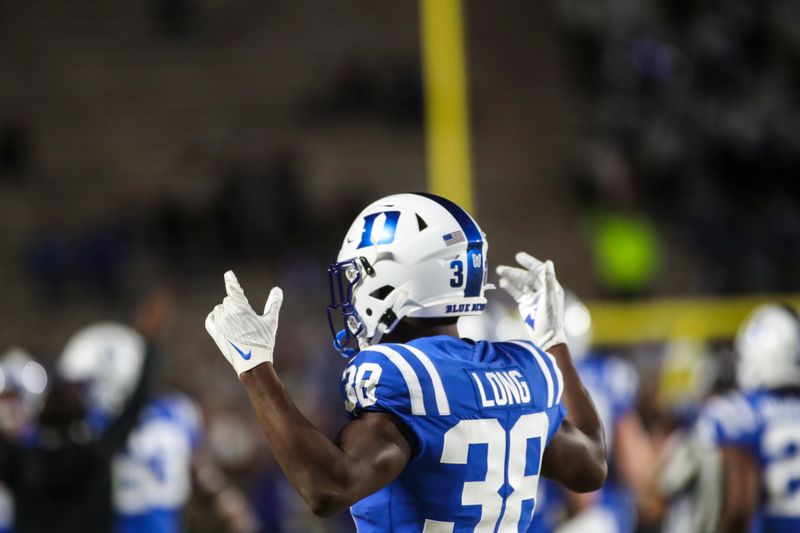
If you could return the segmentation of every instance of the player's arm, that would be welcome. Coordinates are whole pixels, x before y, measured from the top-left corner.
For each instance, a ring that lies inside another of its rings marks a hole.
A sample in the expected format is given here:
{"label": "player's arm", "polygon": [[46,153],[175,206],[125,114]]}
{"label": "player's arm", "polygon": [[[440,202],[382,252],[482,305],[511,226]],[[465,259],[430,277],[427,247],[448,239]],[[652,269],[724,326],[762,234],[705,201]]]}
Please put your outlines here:
{"label": "player's arm", "polygon": [[400,474],[411,457],[412,448],[406,428],[390,414],[368,413],[344,427],[336,444],[318,430],[297,408],[279,379],[271,363],[282,293],[277,287],[270,293],[263,316],[256,315],[247,301],[233,273],[228,271],[225,276],[227,296],[206,319],[206,327],[219,348],[235,369],[246,389],[278,463],[313,513],[322,516],[332,516],[388,484]]}
{"label": "player's arm", "polygon": [[634,408],[627,413],[621,416],[615,425],[615,443],[612,453],[621,476],[633,490],[637,499],[637,506],[641,521],[649,523],[657,522],[662,511],[660,500],[653,491],[653,483],[657,476],[658,466],[658,455],[652,440],[645,428],[639,415]]}
{"label": "player's arm", "polygon": [[599,489],[605,481],[607,473],[605,442],[603,427],[592,400],[579,378],[565,343],[561,343],[551,347],[548,351],[555,357],[564,379],[564,391],[563,398],[568,414],[544,452],[542,468],[542,475],[557,481],[567,488],[576,492],[589,492]]}
{"label": "player's arm", "polygon": [[626,483],[639,492],[644,492],[655,475],[657,457],[650,438],[647,433],[638,414],[634,409],[619,418],[615,426],[615,444],[613,453],[621,474]]}
{"label": "player's arm", "polygon": [[693,431],[698,447],[704,454],[701,464],[705,469],[701,474],[699,489],[716,498],[708,498],[712,516],[708,522],[713,523],[715,531],[726,532],[749,531],[761,502],[761,470],[755,449],[763,437],[763,427],[761,419],[748,399],[736,393],[712,399],[703,407]]}
{"label": "player's arm", "polygon": [[271,364],[262,364],[242,374],[240,378],[248,393],[275,456],[282,469],[314,514],[328,516],[339,512],[388,484],[400,474],[411,457],[412,449],[404,426],[392,415],[384,413],[368,413],[344,427],[339,436],[337,445],[320,432],[297,408],[284,388]]}
{"label": "player's arm", "polygon": [[146,341],[145,353],[137,383],[129,396],[126,400],[120,412],[111,422],[93,446],[102,453],[111,454],[120,449],[125,443],[130,433],[135,427],[139,420],[140,412],[147,402],[149,395],[158,373],[159,351],[156,344],[159,336],[170,315],[172,303],[167,294],[155,293],[146,298],[138,310],[135,322],[136,327]]}
{"label": "player's arm", "polygon": [[252,533],[263,530],[258,516],[245,495],[240,489],[233,485],[221,468],[205,453],[201,452],[194,457],[192,463],[192,488],[193,494],[204,507],[212,509],[214,515],[230,533]]}
{"label": "player's arm", "polygon": [[576,492],[587,492],[601,488],[607,474],[605,436],[600,418],[588,393],[581,382],[567,348],[563,322],[564,308],[564,292],[556,278],[552,261],[542,262],[521,251],[515,258],[522,268],[503,266],[498,267],[497,272],[500,277],[500,285],[517,301],[520,313],[528,326],[529,334],[536,345],[553,355],[564,378],[564,389],[563,400],[569,413],[545,451],[543,462],[543,474],[555,479]]}
{"label": "player's arm", "polygon": [[750,527],[757,510],[759,493],[759,469],[755,458],[742,447],[724,446],[720,448],[722,457],[723,477],[722,483],[723,491],[719,520],[719,531],[725,533],[745,532],[750,531]]}

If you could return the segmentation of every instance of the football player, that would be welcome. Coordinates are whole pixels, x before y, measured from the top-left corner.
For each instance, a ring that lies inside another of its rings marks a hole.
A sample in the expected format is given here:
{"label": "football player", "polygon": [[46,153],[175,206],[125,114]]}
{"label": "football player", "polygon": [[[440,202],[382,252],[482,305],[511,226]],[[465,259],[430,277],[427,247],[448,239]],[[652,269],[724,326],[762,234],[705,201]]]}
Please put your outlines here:
{"label": "football player", "polygon": [[[162,532],[180,531],[182,507],[188,495],[191,482],[191,460],[199,429],[199,415],[189,399],[179,396],[163,396],[150,399],[138,415],[138,421],[127,437],[121,439],[125,444],[114,456],[111,466],[112,496],[115,514],[115,530],[119,532],[141,531]],[[99,322],[80,329],[68,342],[57,364],[59,374],[70,382],[82,384],[85,390],[87,411],[86,419],[95,434],[102,434],[116,419],[139,382],[145,357],[144,340],[128,326],[111,322]]]}
{"label": "football player", "polygon": [[18,440],[27,438],[32,431],[35,419],[41,408],[45,390],[47,385],[47,374],[44,368],[26,351],[19,347],[11,347],[0,358],[0,432],[6,435]]}
{"label": "football player", "polygon": [[[34,420],[41,405],[42,396],[46,387],[47,375],[43,367],[38,363],[23,348],[11,347],[0,358],[0,433],[5,437],[17,442],[23,441],[30,436]],[[13,529],[14,507],[11,492],[0,482],[0,533],[11,533]]]}
{"label": "football player", "polygon": [[[15,500],[15,517],[14,530],[20,533],[48,531],[71,532],[108,532],[112,528],[111,479],[111,464],[113,455],[124,443],[137,418],[146,397],[153,374],[155,348],[152,341],[160,331],[168,308],[166,299],[160,298],[148,299],[140,311],[137,322],[139,331],[120,325],[104,325],[108,342],[99,342],[88,327],[74,335],[65,350],[85,348],[75,360],[76,365],[69,369],[59,364],[59,373],[48,393],[41,412],[37,418],[36,437],[22,444],[0,436],[0,479],[6,482]],[[117,392],[113,389],[72,381],[71,376],[78,380],[83,362],[102,361],[119,353],[140,353],[138,377],[132,384],[113,419],[108,420],[101,432],[93,432],[87,423],[87,410],[94,402],[116,398]]]}
{"label": "football player", "polygon": [[[488,242],[473,218],[453,202],[431,194],[397,194],[375,201],[358,216],[347,233],[337,259],[329,269],[332,302],[328,309],[335,348],[349,359],[341,380],[342,401],[351,421],[342,429],[336,442],[331,442],[297,410],[271,364],[283,292],[273,287],[262,315],[253,311],[232,271],[225,274],[227,297],[207,317],[206,328],[243,383],[282,470],[314,513],[327,517],[350,507],[359,532],[527,531],[532,518],[540,474],[550,477],[579,493],[598,489],[606,478],[605,443],[600,419],[574,368],[565,341],[563,316],[564,294],[550,261],[543,263],[523,252],[516,256],[521,267],[498,267],[502,286],[511,292],[529,316],[533,341],[477,342],[457,337],[457,317],[481,314],[486,306]],[[336,320],[341,317],[343,329],[337,331]]]}
{"label": "football player", "polygon": [[659,373],[657,399],[663,415],[654,430],[654,441],[659,449],[658,471],[647,490],[661,524],[661,533],[702,533],[715,530],[720,492],[719,452],[700,444],[696,435],[697,420],[705,403],[710,398],[719,379],[718,365],[725,354],[711,352],[702,341],[677,338],[668,342]]}
{"label": "football player", "polygon": [[718,531],[759,531],[763,533],[800,531],[800,324],[794,311],[781,305],[770,304],[757,307],[743,325],[736,337],[737,363],[737,379],[740,391],[712,400],[702,412],[698,424],[698,435],[702,442],[719,450],[721,458],[722,490],[717,526]]}
{"label": "football player", "polygon": [[[201,412],[193,401],[181,392],[165,390],[150,398],[139,414],[137,423],[126,439],[125,445],[115,454],[111,465],[114,530],[118,533],[176,533],[184,529],[183,512],[190,495],[196,470],[201,464],[195,458],[201,439]],[[140,380],[145,356],[139,336],[130,327],[110,322],[99,322],[81,329],[68,342],[58,362],[59,374],[66,380],[84,385],[88,409],[86,420],[96,434],[102,434],[117,418]],[[197,476],[198,487],[203,496],[211,498],[219,515],[223,515],[217,494],[223,490],[238,493],[218,471],[212,484],[207,483],[204,476]],[[234,525],[228,517],[221,516],[228,526]],[[207,470],[215,466],[206,461],[202,465]],[[247,529],[229,527],[237,532]]]}
{"label": "football player", "polygon": [[129,437],[125,448],[113,461],[113,499],[117,516],[116,532],[121,533],[134,533],[144,531],[155,533],[176,533],[183,530],[183,509],[191,493],[194,457],[200,442],[201,418],[199,408],[186,396],[176,391],[157,395],[143,410],[138,424]]}

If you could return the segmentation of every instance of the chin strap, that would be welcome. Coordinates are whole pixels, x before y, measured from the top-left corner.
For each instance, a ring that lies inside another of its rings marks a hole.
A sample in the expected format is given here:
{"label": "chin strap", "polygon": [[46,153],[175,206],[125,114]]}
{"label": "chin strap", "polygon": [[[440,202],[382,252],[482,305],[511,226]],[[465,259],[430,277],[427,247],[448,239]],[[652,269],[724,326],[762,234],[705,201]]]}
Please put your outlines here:
{"label": "chin strap", "polygon": [[394,329],[401,319],[399,312],[408,300],[409,292],[405,289],[397,291],[395,295],[389,297],[391,302],[381,317],[379,318],[375,333],[368,344],[378,344],[383,336]]}

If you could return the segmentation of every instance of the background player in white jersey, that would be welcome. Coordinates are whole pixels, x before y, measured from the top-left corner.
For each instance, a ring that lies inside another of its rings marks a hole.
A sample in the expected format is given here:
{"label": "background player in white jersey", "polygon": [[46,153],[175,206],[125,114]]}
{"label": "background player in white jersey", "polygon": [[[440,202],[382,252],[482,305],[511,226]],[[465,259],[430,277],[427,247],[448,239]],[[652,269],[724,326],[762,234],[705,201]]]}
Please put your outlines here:
{"label": "background player in white jersey", "polygon": [[[526,531],[531,521],[539,475],[550,477],[579,492],[599,489],[606,477],[605,448],[602,425],[569,357],[563,329],[563,293],[552,266],[521,253],[516,257],[522,268],[500,266],[501,284],[531,311],[533,340],[504,343],[475,342],[457,337],[456,318],[481,313],[485,307],[487,241],[473,219],[462,209],[446,199],[426,194],[398,194],[375,201],[358,216],[347,234],[337,260],[330,269],[332,305],[328,307],[337,350],[351,358],[342,378],[343,403],[351,418],[334,444],[297,411],[271,364],[282,294],[279,288],[272,289],[262,316],[253,311],[232,271],[225,275],[227,296],[206,319],[207,330],[239,376],[249,394],[279,464],[314,513],[328,516],[351,506],[359,531]],[[337,333],[333,318],[340,312],[344,328]]]}
{"label": "background player in white jersey", "polygon": [[737,357],[737,378],[740,390],[714,400],[702,411],[698,425],[699,438],[709,447],[716,447],[720,452],[723,484],[717,529],[721,531],[759,531],[763,533],[800,531],[800,325],[794,310],[778,305],[765,305],[756,309],[741,327],[736,340]]}

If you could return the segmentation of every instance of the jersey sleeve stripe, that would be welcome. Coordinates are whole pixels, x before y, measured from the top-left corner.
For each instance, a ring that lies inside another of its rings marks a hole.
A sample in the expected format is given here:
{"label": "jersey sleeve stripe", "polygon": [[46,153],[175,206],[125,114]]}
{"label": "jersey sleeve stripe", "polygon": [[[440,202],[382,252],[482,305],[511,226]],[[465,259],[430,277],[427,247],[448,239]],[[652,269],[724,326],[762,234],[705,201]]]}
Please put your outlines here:
{"label": "jersey sleeve stripe", "polygon": [[413,415],[425,415],[426,413],[424,405],[422,388],[415,372],[408,362],[396,351],[386,346],[380,345],[373,345],[368,350],[381,353],[394,364],[401,374],[406,384],[410,397],[411,411]]}
{"label": "jersey sleeve stripe", "polygon": [[529,351],[537,363],[545,379],[547,390],[547,407],[553,407],[554,403],[554,385],[550,370],[539,352],[530,344],[519,341],[511,341],[511,343],[519,346]]}
{"label": "jersey sleeve stripe", "polygon": [[555,401],[556,404],[560,403],[564,389],[563,376],[554,357],[548,352],[542,350],[541,352],[548,358],[551,364],[553,373],[556,379],[557,391]]}
{"label": "jersey sleeve stripe", "polygon": [[401,345],[410,352],[421,362],[431,379],[433,387],[435,399],[439,415],[443,416],[447,416],[451,414],[448,399],[443,384],[442,380],[436,368],[428,356],[420,350],[412,346],[406,345]]}

